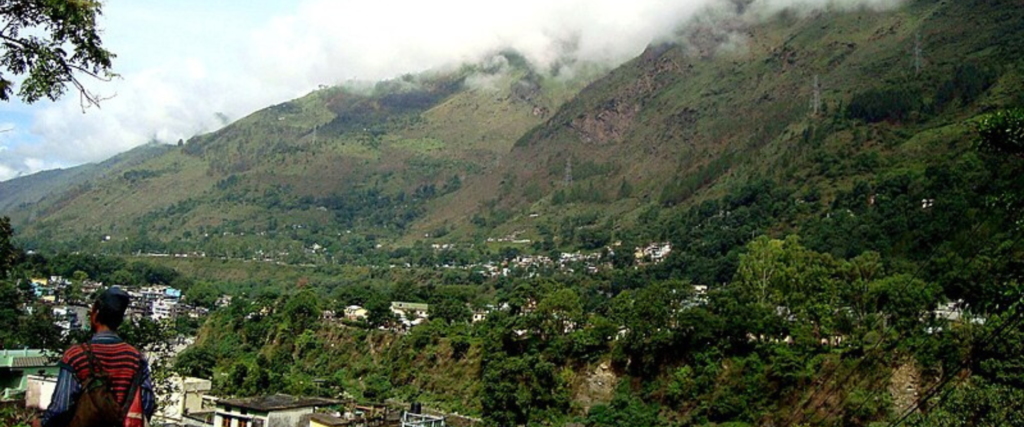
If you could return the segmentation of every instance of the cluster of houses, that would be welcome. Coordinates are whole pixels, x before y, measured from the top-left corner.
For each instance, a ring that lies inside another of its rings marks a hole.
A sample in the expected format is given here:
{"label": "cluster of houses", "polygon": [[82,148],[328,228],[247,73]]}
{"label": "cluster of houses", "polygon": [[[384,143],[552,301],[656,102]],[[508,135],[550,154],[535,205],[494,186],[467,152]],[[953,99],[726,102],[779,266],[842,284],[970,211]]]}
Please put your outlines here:
{"label": "cluster of houses", "polygon": [[639,247],[635,248],[634,257],[638,265],[653,264],[657,264],[663,261],[672,251],[672,247],[670,242],[656,242],[643,247]]}
{"label": "cluster of houses", "polygon": [[[429,319],[429,304],[395,301],[390,304],[390,310],[397,320],[398,326],[396,330],[409,328],[421,324]],[[346,306],[341,315],[332,310],[326,310],[322,312],[323,320],[332,321],[344,319],[348,321],[357,322],[365,321],[369,314],[367,309],[358,305]],[[493,305],[489,305],[483,308],[472,310],[471,322],[476,323],[485,320],[490,313],[498,308]],[[502,308],[508,310],[508,304],[504,304]],[[532,305],[536,305],[535,301],[531,300]]]}
{"label": "cluster of houses", "polygon": [[[397,320],[399,325],[405,328],[410,328],[426,321],[429,317],[429,305],[425,303],[419,303],[395,301],[391,303],[390,310]],[[322,317],[326,320],[337,320],[342,319],[355,322],[365,321],[369,314],[368,310],[358,305],[350,305],[345,308],[340,318],[335,311],[329,310],[322,311]]]}
{"label": "cluster of houses", "polygon": [[[531,275],[542,269],[552,269],[570,273],[575,272],[575,268],[582,268],[585,272],[593,274],[605,269],[611,268],[611,262],[600,252],[585,253],[579,251],[560,253],[556,259],[543,255],[520,255],[510,260],[497,262],[493,261],[480,264],[472,264],[463,268],[477,271],[486,276],[493,277],[506,277],[517,271],[524,271]],[[672,251],[671,242],[655,242],[634,249],[635,266],[641,266],[662,263]],[[432,246],[435,250],[448,250],[454,246],[446,244],[442,245],[436,244]],[[609,254],[613,254],[622,243],[618,243],[606,249]],[[489,241],[506,242],[500,239],[489,239]],[[438,267],[457,268],[451,265],[444,265]],[[520,241],[509,241],[515,243]]]}
{"label": "cluster of houses", "polygon": [[204,317],[209,314],[209,310],[203,307],[196,306],[182,302],[182,296],[180,290],[167,286],[148,286],[135,289],[126,289],[131,297],[131,303],[125,315],[134,319],[148,318],[154,321],[172,321],[180,317],[186,317],[197,319]]}
{"label": "cluster of houses", "polygon": [[[31,287],[37,301],[51,308],[55,323],[65,335],[71,331],[85,329],[88,325],[88,317],[91,300],[90,296],[98,292],[104,285],[100,282],[85,280],[78,284],[77,289],[73,288],[71,281],[59,276],[52,276],[48,278],[31,278]],[[146,286],[139,288],[131,288],[125,289],[131,297],[131,303],[126,313],[127,317],[134,319],[148,318],[155,321],[172,321],[179,317],[201,318],[209,314],[207,309],[182,302],[182,295],[180,290],[167,286]]]}

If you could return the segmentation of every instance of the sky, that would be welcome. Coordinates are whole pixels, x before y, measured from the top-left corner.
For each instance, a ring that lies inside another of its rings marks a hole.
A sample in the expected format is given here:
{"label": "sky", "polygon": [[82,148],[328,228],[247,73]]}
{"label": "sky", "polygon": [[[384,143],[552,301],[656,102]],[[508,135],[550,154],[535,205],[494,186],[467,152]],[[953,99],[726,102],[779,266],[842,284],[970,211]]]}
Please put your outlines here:
{"label": "sky", "polygon": [[121,76],[110,83],[85,79],[87,88],[109,99],[83,113],[77,93],[72,90],[57,102],[41,101],[29,106],[16,100],[0,104],[0,181],[44,170],[100,161],[152,140],[171,143],[223,127],[222,115],[233,121],[264,107],[302,96],[320,85],[333,85],[355,80],[374,81],[466,62],[475,62],[500,49],[514,48],[542,67],[568,53],[581,60],[614,66],[639,54],[649,43],[669,38],[693,14],[740,1],[753,1],[763,15],[784,7],[889,7],[901,0],[343,0],[105,0],[100,24],[104,45],[117,55],[112,70]]}

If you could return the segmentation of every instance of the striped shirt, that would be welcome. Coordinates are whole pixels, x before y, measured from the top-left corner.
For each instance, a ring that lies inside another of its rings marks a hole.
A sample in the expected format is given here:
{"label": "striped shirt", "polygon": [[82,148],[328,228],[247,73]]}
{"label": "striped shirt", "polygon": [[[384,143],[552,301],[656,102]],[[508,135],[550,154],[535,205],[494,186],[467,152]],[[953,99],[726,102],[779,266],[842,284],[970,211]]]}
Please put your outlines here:
{"label": "striped shirt", "polygon": [[[113,332],[104,331],[95,334],[89,343],[97,364],[96,369],[107,374],[111,381],[111,388],[119,404],[124,406],[136,372],[140,372],[142,376],[141,388],[142,404],[147,417],[151,417],[155,409],[155,403],[148,365],[140,353],[133,347],[122,340]],[[62,427],[68,423],[72,414],[71,408],[81,392],[81,385],[90,375],[90,362],[84,345],[76,345],[67,350],[59,365],[61,368],[55,390],[49,407],[42,417],[42,426],[47,427]]]}

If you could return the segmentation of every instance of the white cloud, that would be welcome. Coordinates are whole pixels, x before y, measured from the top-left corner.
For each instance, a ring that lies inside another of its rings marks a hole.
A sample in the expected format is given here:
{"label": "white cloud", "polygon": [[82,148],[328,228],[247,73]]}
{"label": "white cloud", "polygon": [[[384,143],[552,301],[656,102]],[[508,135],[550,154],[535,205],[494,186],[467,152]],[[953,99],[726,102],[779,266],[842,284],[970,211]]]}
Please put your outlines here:
{"label": "white cloud", "polygon": [[[117,94],[98,109],[82,114],[75,93],[54,104],[40,104],[30,107],[36,116],[31,129],[37,141],[10,146],[0,156],[0,181],[19,172],[34,172],[50,165],[70,165],[100,160],[156,138],[169,143],[219,126],[217,112],[236,119],[255,110],[300,95],[321,84],[334,84],[352,79],[375,80],[477,59],[500,48],[515,48],[537,65],[550,65],[571,46],[576,59],[615,64],[639,54],[650,42],[669,36],[686,19],[709,5],[732,4],[739,0],[524,0],[516,1],[454,0],[414,1],[410,0],[265,2],[141,1],[107,3],[104,40],[118,55],[114,66],[123,77],[115,82],[89,85],[103,94]],[[785,7],[886,7],[901,0],[755,0],[750,9],[763,16]]]}

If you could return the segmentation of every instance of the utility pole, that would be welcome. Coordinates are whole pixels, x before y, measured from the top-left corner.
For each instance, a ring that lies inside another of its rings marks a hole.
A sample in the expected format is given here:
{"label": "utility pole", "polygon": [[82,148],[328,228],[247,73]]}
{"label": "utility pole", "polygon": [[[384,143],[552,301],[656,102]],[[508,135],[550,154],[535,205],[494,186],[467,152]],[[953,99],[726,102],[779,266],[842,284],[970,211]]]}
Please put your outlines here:
{"label": "utility pole", "polygon": [[819,77],[816,73],[813,80],[813,92],[811,104],[812,109],[812,113],[814,116],[818,116],[820,112],[821,102],[821,87]]}

